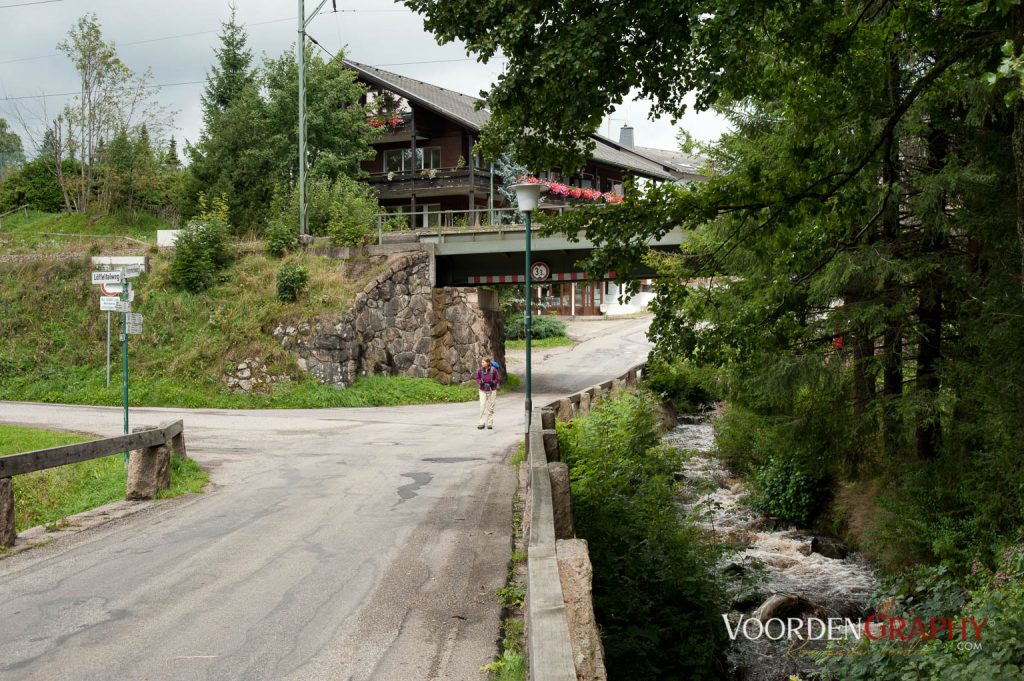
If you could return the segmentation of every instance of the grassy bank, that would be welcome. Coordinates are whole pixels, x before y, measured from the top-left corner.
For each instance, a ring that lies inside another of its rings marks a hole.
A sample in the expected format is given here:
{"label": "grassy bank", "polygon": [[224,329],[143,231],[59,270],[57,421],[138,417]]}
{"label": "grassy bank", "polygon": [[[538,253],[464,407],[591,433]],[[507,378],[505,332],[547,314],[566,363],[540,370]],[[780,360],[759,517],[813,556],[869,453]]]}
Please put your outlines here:
{"label": "grassy bank", "polygon": [[[568,346],[572,346],[576,343],[568,336],[554,336],[532,340],[531,345],[532,349],[539,349]],[[507,340],[505,346],[506,351],[513,350],[525,350],[525,340]]]}
{"label": "grassy bank", "polygon": [[[126,472],[122,455],[116,455],[14,477],[14,489],[16,524],[18,531],[39,525],[57,523],[63,518],[124,498],[126,481]],[[4,425],[0,425],[0,456],[91,440],[96,438],[71,433]],[[190,492],[199,492],[208,481],[207,476],[194,461],[175,456],[172,460],[172,487],[159,493],[159,498],[167,498]]]}
{"label": "grassy bank", "polygon": [[[168,282],[170,255],[158,254],[152,257],[153,270],[133,281],[137,296],[132,309],[144,315],[143,334],[130,337],[130,404],[137,406],[244,408],[301,408],[379,406],[431,402],[455,402],[475,399],[475,390],[454,386],[442,386],[427,379],[366,377],[344,391],[320,384],[300,371],[295,357],[283,349],[270,333],[275,327],[319,317],[329,321],[339,319],[350,306],[354,296],[378,270],[369,267],[359,276],[348,276],[339,261],[308,254],[296,254],[286,259],[309,269],[309,291],[295,303],[283,303],[276,298],[276,272],[282,262],[259,253],[239,256],[220,282],[199,296],[174,289]],[[38,261],[0,264],[0,306],[6,313],[0,321],[0,399],[114,405],[121,403],[120,344],[114,331],[111,387],[105,385],[106,316],[98,310],[98,288],[89,285],[90,262],[85,258],[73,261]],[[272,376],[287,377],[265,393],[252,395],[231,391],[223,381],[226,371],[247,358],[259,358]]]}
{"label": "grassy bank", "polygon": [[170,223],[140,211],[134,216],[115,214],[102,215],[50,213],[30,210],[5,217],[0,224],[0,253],[17,253],[33,251],[57,252],[87,250],[92,246],[107,248],[113,246],[143,246],[126,239],[117,239],[109,237],[127,237],[133,240],[156,244],[156,230],[176,228]]}

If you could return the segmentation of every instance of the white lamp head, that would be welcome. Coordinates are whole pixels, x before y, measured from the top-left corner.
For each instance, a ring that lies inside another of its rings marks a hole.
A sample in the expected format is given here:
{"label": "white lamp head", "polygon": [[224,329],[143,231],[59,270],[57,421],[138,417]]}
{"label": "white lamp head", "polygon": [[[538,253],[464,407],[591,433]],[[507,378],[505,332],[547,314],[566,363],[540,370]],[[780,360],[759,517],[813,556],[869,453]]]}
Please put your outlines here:
{"label": "white lamp head", "polygon": [[512,185],[511,188],[515,192],[519,210],[525,212],[531,212],[537,208],[540,200],[540,195],[548,189],[545,185],[538,183],[521,183]]}

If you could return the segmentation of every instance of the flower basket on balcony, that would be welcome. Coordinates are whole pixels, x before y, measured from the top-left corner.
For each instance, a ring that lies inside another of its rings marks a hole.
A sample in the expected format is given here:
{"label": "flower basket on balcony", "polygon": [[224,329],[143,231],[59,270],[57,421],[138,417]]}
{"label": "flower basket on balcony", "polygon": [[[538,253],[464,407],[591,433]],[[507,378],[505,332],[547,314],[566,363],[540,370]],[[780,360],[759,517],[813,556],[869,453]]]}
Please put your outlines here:
{"label": "flower basket on balcony", "polygon": [[521,182],[532,184],[541,184],[547,187],[551,195],[579,201],[602,202],[609,204],[621,203],[623,199],[621,195],[611,192],[601,192],[596,189],[573,187],[565,184],[528,176],[523,176],[517,179]]}
{"label": "flower basket on balcony", "polygon": [[370,117],[368,120],[368,124],[372,127],[377,128],[386,128],[394,130],[405,125],[405,120],[403,116],[399,114],[393,114],[388,116],[379,115]]}

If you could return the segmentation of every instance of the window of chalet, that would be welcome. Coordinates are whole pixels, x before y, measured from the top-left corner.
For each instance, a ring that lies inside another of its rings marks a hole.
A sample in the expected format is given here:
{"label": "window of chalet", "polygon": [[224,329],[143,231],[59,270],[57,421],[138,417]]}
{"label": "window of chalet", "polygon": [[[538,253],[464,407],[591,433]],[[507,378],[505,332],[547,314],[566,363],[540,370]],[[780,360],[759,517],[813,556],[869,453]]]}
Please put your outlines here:
{"label": "window of chalet", "polygon": [[418,204],[416,208],[416,214],[412,215],[409,205],[387,206],[381,208],[388,214],[402,215],[413,217],[410,221],[412,227],[419,227],[430,226],[435,227],[440,225],[441,211],[441,204]]}
{"label": "window of chalet", "polygon": [[441,168],[441,151],[439,147],[416,148],[416,167],[412,165],[413,154],[411,149],[399,149],[385,150],[383,157],[383,172],[406,172],[420,169]]}

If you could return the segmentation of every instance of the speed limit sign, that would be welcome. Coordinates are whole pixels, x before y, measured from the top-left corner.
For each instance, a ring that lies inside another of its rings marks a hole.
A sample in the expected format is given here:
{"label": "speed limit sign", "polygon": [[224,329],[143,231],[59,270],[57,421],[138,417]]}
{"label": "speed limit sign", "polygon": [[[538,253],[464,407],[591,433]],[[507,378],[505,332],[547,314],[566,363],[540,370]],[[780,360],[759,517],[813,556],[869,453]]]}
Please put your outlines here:
{"label": "speed limit sign", "polygon": [[537,281],[545,281],[550,275],[550,267],[544,262],[539,261],[534,263],[533,263],[530,271],[532,280]]}

